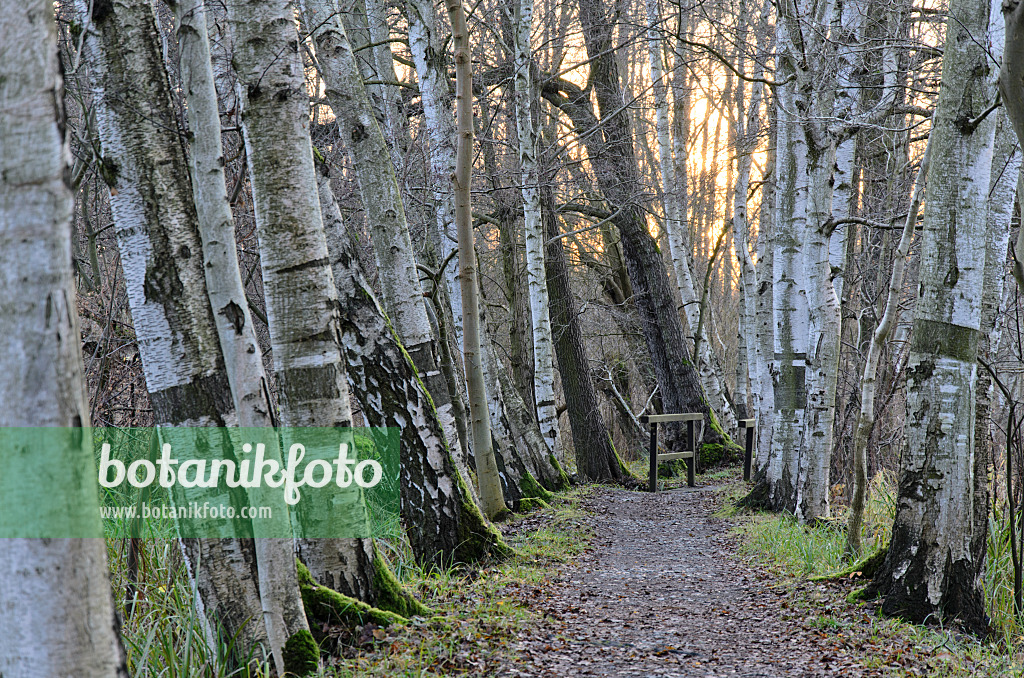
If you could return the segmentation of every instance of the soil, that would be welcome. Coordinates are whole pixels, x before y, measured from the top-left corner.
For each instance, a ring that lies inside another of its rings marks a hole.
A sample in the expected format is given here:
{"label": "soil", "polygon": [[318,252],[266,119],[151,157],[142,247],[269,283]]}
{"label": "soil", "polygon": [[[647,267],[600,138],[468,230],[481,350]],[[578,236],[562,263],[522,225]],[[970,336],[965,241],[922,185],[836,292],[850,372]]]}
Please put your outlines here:
{"label": "soil", "polygon": [[[901,648],[879,646],[867,629],[867,610],[841,602],[848,585],[787,583],[781,574],[749,562],[737,553],[737,538],[729,534],[731,525],[713,515],[719,504],[715,486],[673,489],[655,494],[600,488],[587,501],[588,521],[595,536],[590,549],[525,600],[532,610],[543,613],[543,622],[519,634],[514,643],[516,658],[502,667],[501,676],[669,676],[887,676],[894,668],[908,668],[900,660],[886,661],[886,656]],[[835,613],[836,623],[823,630],[820,615]],[[873,667],[862,665],[867,655],[873,655]],[[816,600],[814,607],[799,602]]]}

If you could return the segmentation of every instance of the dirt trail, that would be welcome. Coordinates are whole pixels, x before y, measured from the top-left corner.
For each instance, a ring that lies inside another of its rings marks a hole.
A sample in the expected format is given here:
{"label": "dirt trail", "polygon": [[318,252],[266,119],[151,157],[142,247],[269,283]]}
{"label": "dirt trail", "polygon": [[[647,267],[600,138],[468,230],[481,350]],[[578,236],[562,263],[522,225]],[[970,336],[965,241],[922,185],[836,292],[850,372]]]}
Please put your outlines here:
{"label": "dirt trail", "polygon": [[714,488],[702,487],[650,494],[599,488],[587,502],[596,536],[592,548],[552,579],[550,585],[536,591],[529,607],[544,613],[544,623],[517,638],[518,661],[502,669],[502,676],[849,676],[882,675],[859,666],[860,652],[807,625],[806,614],[792,610],[790,597],[773,575],[746,565],[736,554],[736,538],[729,535],[729,524],[714,517]]}

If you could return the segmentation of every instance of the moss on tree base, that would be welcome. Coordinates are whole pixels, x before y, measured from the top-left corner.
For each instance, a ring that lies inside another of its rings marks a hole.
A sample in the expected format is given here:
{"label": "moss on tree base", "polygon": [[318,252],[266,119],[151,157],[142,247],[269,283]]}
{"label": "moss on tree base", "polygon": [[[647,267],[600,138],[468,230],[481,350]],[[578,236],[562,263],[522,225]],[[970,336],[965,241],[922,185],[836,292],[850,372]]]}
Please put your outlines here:
{"label": "moss on tree base", "polygon": [[479,508],[473,501],[461,473],[455,472],[455,480],[460,486],[460,494],[464,499],[461,505],[461,514],[458,521],[458,548],[455,554],[455,561],[468,564],[477,562],[489,556],[499,559],[509,557],[515,553],[504,541],[497,529],[485,519]]}
{"label": "moss on tree base", "polygon": [[318,584],[312,577],[307,567],[298,561],[297,565],[300,590],[305,611],[311,627],[317,624],[340,624],[351,627],[372,622],[380,626],[387,626],[407,622],[406,618],[397,614],[377,608]]}
{"label": "moss on tree base", "polygon": [[309,630],[300,630],[288,639],[283,649],[283,661],[286,674],[300,676],[305,676],[315,672],[318,668],[320,649]]}
{"label": "moss on tree base", "polygon": [[842,579],[872,579],[883,564],[888,552],[888,545],[872,554],[858,560],[853,563],[839,572],[824,576],[811,578],[811,581],[824,581]]}
{"label": "moss on tree base", "polygon": [[554,454],[550,453],[548,455],[548,461],[558,474],[558,479],[554,482],[552,487],[548,488],[551,492],[565,490],[571,488],[571,483],[568,476]]}
{"label": "moss on tree base", "polygon": [[401,586],[387,562],[375,550],[374,557],[374,578],[373,587],[377,598],[376,602],[379,609],[397,614],[402,617],[425,616],[431,614],[431,610],[423,605],[418,601]]}
{"label": "moss on tree base", "polygon": [[531,473],[527,471],[520,482],[520,488],[522,495],[520,502],[521,507],[523,502],[529,499],[538,499],[546,505],[550,503],[554,498],[553,494],[540,485]]}
{"label": "moss on tree base", "polygon": [[539,498],[533,497],[525,497],[520,500],[517,513],[527,513],[538,509],[550,507],[549,503]]}

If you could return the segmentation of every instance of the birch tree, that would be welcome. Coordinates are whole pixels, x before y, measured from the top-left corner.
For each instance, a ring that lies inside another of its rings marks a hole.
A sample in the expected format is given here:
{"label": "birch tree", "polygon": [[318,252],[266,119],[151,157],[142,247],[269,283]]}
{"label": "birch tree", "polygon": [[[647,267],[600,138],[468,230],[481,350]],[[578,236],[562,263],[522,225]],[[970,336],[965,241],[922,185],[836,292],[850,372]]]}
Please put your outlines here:
{"label": "birch tree", "polygon": [[[849,170],[851,147],[843,145],[860,127],[885,118],[892,108],[896,94],[895,64],[890,45],[883,45],[883,95],[869,110],[858,110],[854,78],[864,11],[862,3],[835,3],[822,13],[803,0],[781,2],[776,23],[777,60],[775,93],[778,105],[773,267],[774,323],[774,410],[771,441],[762,488],[770,508],[794,512],[804,522],[829,515],[830,472],[839,359],[841,319],[837,287],[832,278],[832,266],[843,246],[833,243],[850,205]],[[837,158],[838,147],[843,147],[844,156]],[[837,197],[834,190],[837,180],[841,191]]]}
{"label": "birch tree", "polygon": [[553,348],[544,258],[544,229],[541,217],[540,192],[539,135],[535,124],[533,111],[536,92],[533,82],[533,64],[531,40],[534,4],[532,0],[519,0],[515,7],[515,70],[514,83],[516,128],[518,133],[519,158],[522,175],[522,191],[525,229],[527,276],[532,324],[534,368],[534,400],[541,432],[550,451],[557,456],[559,448],[558,424],[555,406]]}
{"label": "birch tree", "polygon": [[[231,209],[226,190],[218,103],[210,54],[205,7],[198,0],[183,0],[171,3],[177,23],[180,74],[187,103],[186,112],[189,126],[192,131],[189,161],[199,234],[202,245],[205,279],[236,410],[239,426],[257,428],[274,427],[276,420],[269,385],[239,269]],[[283,654],[284,645],[292,634],[307,628],[295,567],[292,542],[279,536],[289,531],[288,515],[277,517],[276,529],[264,521],[254,524],[257,571],[265,621],[279,671],[285,670]],[[273,500],[259,500],[260,490],[252,490],[256,504],[273,506]],[[269,445],[268,457],[280,461],[280,449]],[[261,529],[276,535],[272,538],[260,537]]]}
{"label": "birch tree", "polygon": [[[662,52],[662,20],[657,0],[646,0],[648,56],[655,107],[656,136],[665,218],[665,228],[676,285],[679,292],[684,316],[697,345],[696,364],[709,404],[719,417],[725,430],[734,431],[738,426],[732,404],[727,400],[720,365],[708,341],[700,341],[700,301],[693,282],[688,250],[683,234],[687,204],[685,178],[677,179],[677,166],[682,174],[686,174],[685,159],[681,162],[674,160],[668,107],[668,85],[664,71]],[[688,13],[683,13],[678,31],[682,34],[686,32]],[[677,115],[689,115],[689,106],[682,100]],[[676,150],[681,154],[686,141],[682,139]],[[681,137],[687,133],[681,124],[677,132]],[[745,22],[745,10],[741,10],[740,22]]]}
{"label": "birch tree", "polygon": [[[432,179],[434,183],[435,239],[441,243],[442,256],[449,261],[442,274],[450,291],[451,311],[457,322],[465,317],[468,300],[462,299],[461,288],[465,283],[455,275],[462,269],[462,248],[452,252],[456,192],[441,188],[449,185],[456,168],[456,128],[450,112],[452,103],[446,67],[445,42],[438,30],[437,17],[432,4],[418,0],[408,0],[406,6],[409,23],[410,47],[418,75],[426,131],[430,141],[429,151]],[[555,457],[534,450],[531,435],[517,437],[508,452],[521,454],[523,463],[537,472],[532,474],[550,490],[559,489],[563,475]],[[508,411],[503,394],[488,394],[488,400],[496,398],[501,405],[502,416],[510,420],[514,418]],[[444,306],[444,290],[440,290],[438,321],[447,318],[447,310]],[[488,342],[486,326],[481,326],[481,342],[485,349]],[[466,348],[461,329],[457,327],[461,345]],[[460,383],[455,390],[461,390]]]}
{"label": "birch tree", "polygon": [[302,4],[306,23],[316,45],[316,55],[326,86],[326,93],[357,175],[385,300],[398,333],[434,400],[448,439],[457,444],[459,437],[447,384],[439,369],[422,289],[419,280],[413,246],[402,197],[389,152],[362,80],[354,53],[339,17],[338,4],[332,0],[304,0]]}
{"label": "birch tree", "polygon": [[[97,159],[110,192],[110,200],[127,292],[155,422],[168,425],[199,426],[237,425],[238,419],[205,281],[201,241],[185,153],[178,132],[152,4],[143,0],[115,4],[77,5],[84,24],[88,26],[85,63],[90,70],[102,157]],[[240,639],[240,646],[249,649],[269,648],[275,661],[283,668],[281,619],[265,618],[259,587],[257,557],[251,540],[186,539],[181,542],[206,615],[208,641],[212,643],[218,623]],[[296,633],[306,626],[300,608]],[[277,574],[279,582],[288,582],[285,570]],[[134,46],[130,58],[125,45]]]}
{"label": "birch tree", "polygon": [[499,533],[483,518],[451,456],[449,446],[431,400],[362,272],[351,234],[343,220],[324,167],[318,174],[319,195],[325,230],[341,311],[342,343],[348,368],[349,384],[368,422],[374,426],[399,427],[402,482],[402,514],[412,550],[418,562],[443,567],[459,562],[468,563],[476,561],[490,553],[504,553],[506,548]]}
{"label": "birch tree", "polygon": [[451,176],[455,201],[455,217],[457,226],[460,264],[460,284],[463,302],[464,358],[469,395],[473,445],[479,487],[484,513],[490,518],[498,517],[507,510],[503,497],[491,440],[490,425],[483,371],[476,257],[472,224],[470,188],[472,172],[473,122],[472,99],[472,68],[468,29],[464,9],[460,0],[447,0],[446,5],[452,25],[452,38],[456,71],[456,111],[458,140],[455,169]]}
{"label": "birch tree", "polygon": [[882,611],[919,622],[928,617],[962,620],[966,627],[982,633],[988,623],[979,579],[985,551],[975,551],[978,527],[987,523],[976,520],[974,498],[977,469],[974,454],[977,361],[986,250],[987,206],[995,125],[995,117],[985,115],[994,100],[996,65],[990,59],[983,36],[990,36],[990,20],[998,18],[998,6],[955,0],[950,4],[939,97],[934,115],[924,217],[919,295],[915,311],[908,366],[906,444],[901,461],[898,503],[889,552],[873,586],[884,598]]}
{"label": "birch tree", "polygon": [[[309,133],[308,98],[299,51],[299,41],[291,7],[286,1],[264,2],[250,0],[228,4],[228,15],[235,43],[234,60],[248,166],[251,179],[275,371],[281,398],[281,421],[285,426],[350,427],[352,420],[341,341],[341,331],[337,295],[326,244]],[[372,539],[298,539],[298,553],[318,583],[346,595],[405,615],[420,609],[399,587],[385,562],[375,552]],[[367,520],[362,497],[355,497],[322,519],[357,524]]]}
{"label": "birch tree", "polygon": [[0,674],[11,678],[82,675],[99,678],[128,678],[110,587],[106,543],[94,536],[102,534],[91,442],[88,438],[89,409],[86,401],[72,262],[71,225],[73,198],[66,180],[70,158],[64,135],[62,82],[52,4],[43,0],[7,5],[0,14],[0,282],[0,326],[0,344],[5,368],[0,379],[1,425],[5,427],[60,427],[68,432],[63,450],[50,437],[47,448],[29,451],[4,447],[0,491],[7,508],[25,506],[52,511],[49,517],[85,539],[6,538],[0,551]]}

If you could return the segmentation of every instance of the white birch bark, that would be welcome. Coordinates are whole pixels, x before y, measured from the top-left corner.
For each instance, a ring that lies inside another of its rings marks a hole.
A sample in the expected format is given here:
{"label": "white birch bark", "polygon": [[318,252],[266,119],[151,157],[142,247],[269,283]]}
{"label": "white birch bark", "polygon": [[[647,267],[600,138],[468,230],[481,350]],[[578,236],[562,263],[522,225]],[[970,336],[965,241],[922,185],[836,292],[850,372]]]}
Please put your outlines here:
{"label": "white birch bark", "polygon": [[977,361],[986,250],[987,206],[995,125],[995,116],[979,117],[994,101],[996,67],[990,62],[983,37],[990,31],[990,18],[997,19],[999,5],[955,0],[950,5],[939,98],[933,118],[932,146],[924,213],[919,290],[907,367],[908,375],[906,445],[902,456],[897,510],[887,559],[875,582],[885,599],[881,610],[917,621],[934,616],[944,619],[960,618],[968,629],[981,631],[988,626],[979,578],[985,549],[975,552],[977,535],[974,443]]}
{"label": "white birch bark", "polygon": [[454,250],[459,250],[455,222],[455,197],[448,187],[455,168],[457,133],[451,113],[451,98],[445,66],[445,37],[439,28],[437,15],[433,3],[426,0],[407,0],[407,16],[409,23],[409,45],[418,79],[424,114],[424,123],[430,143],[431,186],[435,187],[433,198],[441,260],[452,256],[444,274],[450,297],[458,345],[464,347],[464,306],[459,278],[461,250],[452,255]]}
{"label": "white birch bark", "polygon": [[[90,32],[85,43],[86,63],[90,70],[103,162],[103,175],[110,188],[112,210],[129,303],[156,423],[189,426],[236,425],[238,420],[222,356],[216,325],[207,292],[201,254],[202,250],[186,159],[177,132],[153,6],[145,0],[92,7],[84,1],[76,6]],[[214,625],[222,624],[257,661],[266,657],[262,648],[275,648],[262,622],[263,609],[255,573],[253,544],[244,540],[182,540],[183,552],[197,589],[206,625],[208,643],[215,643]],[[133,45],[130,59],[123,46]]]}
{"label": "white birch bark", "polygon": [[560,455],[559,431],[554,388],[554,361],[547,286],[544,262],[544,230],[541,217],[540,193],[539,136],[535,127],[532,110],[537,95],[533,82],[533,65],[531,39],[534,5],[533,0],[518,0],[515,21],[515,73],[514,82],[516,127],[518,134],[525,230],[527,277],[532,324],[534,368],[534,391],[538,424],[546,444],[553,454]]}
{"label": "white birch bark", "polygon": [[861,407],[854,434],[853,451],[853,486],[847,536],[847,551],[853,555],[859,555],[861,547],[861,531],[868,487],[867,446],[875,419],[874,403],[877,387],[877,368],[881,353],[895,323],[906,261],[909,253],[926,183],[930,153],[930,143],[923,156],[911,195],[911,199],[900,242],[895,253],[884,312],[871,338],[860,385],[861,395]]}
{"label": "white birch bark", "polygon": [[[236,249],[232,215],[226,190],[218,103],[210,54],[205,8],[199,0],[170,2],[176,18],[181,82],[187,102],[186,115],[192,132],[189,165],[203,254],[205,279],[240,427],[272,427],[276,424],[268,381],[241,277]],[[253,522],[260,595],[263,607],[263,621],[266,626],[278,673],[285,671],[283,653],[284,644],[292,633],[307,628],[296,572],[292,542],[279,536],[289,532],[288,512],[277,510],[274,526],[264,520]],[[286,509],[267,488],[249,490],[255,505]],[[270,444],[267,457],[281,462],[280,448]],[[276,535],[272,538],[261,537],[261,533]]]}
{"label": "white birch bark", "polygon": [[416,356],[421,351],[430,351],[431,334],[403,202],[389,152],[362,80],[356,58],[339,16],[336,0],[303,0],[301,4],[306,25],[316,46],[316,56],[326,87],[326,93],[339,126],[343,142],[356,170],[386,305],[407,348],[417,365],[423,363]]}
{"label": "white birch bark", "polygon": [[[738,156],[735,188],[733,192],[733,243],[740,270],[739,291],[738,352],[737,356],[735,401],[742,404],[745,416],[750,417],[751,397],[751,379],[757,375],[757,348],[755,340],[756,286],[756,274],[749,247],[749,226],[747,201],[753,156],[757,144],[760,127],[760,108],[763,95],[763,86],[755,81],[763,79],[763,62],[761,44],[763,40],[764,29],[768,26],[766,5],[758,30],[758,59],[754,68],[751,100],[748,108],[745,99],[745,82],[743,78],[739,79],[736,86],[735,136]],[[741,23],[742,30],[740,43],[746,42],[746,23]],[[745,75],[745,63],[741,60],[738,66],[739,71]],[[740,17],[745,18],[745,9]]]}
{"label": "white birch bark", "polygon": [[[766,471],[771,450],[774,422],[774,375],[772,371],[774,355],[774,255],[775,153],[770,152],[767,158],[762,189],[757,247],[758,257],[756,270],[755,329],[755,380],[758,386],[755,404],[757,415],[757,435],[755,467]],[[776,117],[777,106],[769,112],[769,149],[775,145],[777,125],[772,119]]]}
{"label": "white birch bark", "polygon": [[[5,362],[0,381],[0,425],[7,427],[61,427],[76,430],[89,425],[73,277],[71,231],[73,197],[66,181],[70,158],[64,136],[62,88],[53,5],[42,0],[6,5],[0,15],[0,42],[5,56],[0,61],[0,299],[0,350]],[[1,452],[0,495],[7,506],[47,507],[67,529],[86,538],[64,539],[6,538],[0,550],[0,674],[9,678],[33,678],[37,676],[85,676],[100,678],[128,678],[111,592],[105,540],[94,537],[102,534],[91,442],[68,434],[68,448],[35,450],[29,455],[9,448]]]}
{"label": "white birch bark", "polygon": [[[272,2],[248,0],[228,4],[228,13],[235,44],[235,66],[260,247],[262,269],[274,365],[281,396],[281,419],[283,426],[351,427],[351,410],[340,341],[342,335],[335,287],[323,228],[309,131],[308,100],[292,6],[283,0]],[[298,539],[299,555],[318,583],[371,604],[376,602],[374,549],[371,539]],[[352,496],[318,516],[306,515],[303,519],[340,521],[357,527],[368,520],[361,496]]]}
{"label": "white birch bark", "polygon": [[453,563],[474,562],[494,550],[503,550],[500,535],[483,518],[451,458],[450,449],[430,398],[362,272],[353,239],[344,224],[327,175],[321,172],[318,176],[321,209],[342,313],[343,345],[348,366],[349,383],[368,423],[373,426],[392,426],[400,429],[402,515],[411,547],[418,563],[445,567]]}
{"label": "white birch bark", "polygon": [[398,333],[434,400],[448,440],[459,446],[459,436],[447,383],[439,368],[422,288],[420,284],[409,226],[398,182],[385,139],[377,123],[350,43],[340,20],[337,3],[333,0],[306,0],[302,4],[306,23],[316,44],[317,60],[345,147],[355,167],[385,301]]}
{"label": "white birch bark", "polygon": [[[775,409],[771,443],[766,469],[769,505],[776,510],[795,510],[795,494],[806,403],[805,377],[806,367],[806,344],[809,326],[806,282],[801,248],[806,239],[806,216],[809,191],[807,166],[808,146],[804,128],[796,112],[797,86],[794,80],[776,88],[778,111],[775,170],[776,174],[774,222],[773,301],[775,334],[772,364]],[[796,77],[795,19],[795,8],[787,1],[780,10],[776,25],[778,60],[775,79],[785,81]]]}

